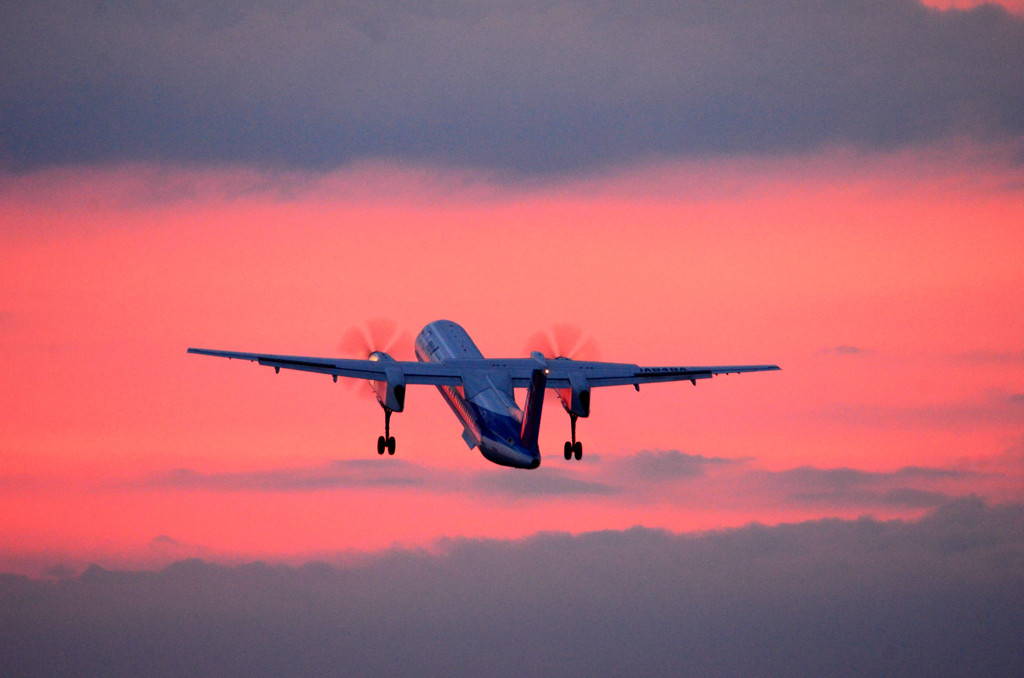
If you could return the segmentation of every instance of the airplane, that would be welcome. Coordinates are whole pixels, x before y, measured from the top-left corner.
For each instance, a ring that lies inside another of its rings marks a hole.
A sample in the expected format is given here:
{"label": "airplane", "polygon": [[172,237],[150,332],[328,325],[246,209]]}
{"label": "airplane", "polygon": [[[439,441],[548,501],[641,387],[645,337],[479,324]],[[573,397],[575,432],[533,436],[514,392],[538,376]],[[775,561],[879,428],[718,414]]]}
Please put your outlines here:
{"label": "airplane", "polygon": [[[384,434],[377,439],[377,454],[395,454],[396,442],[390,431],[391,413],[403,411],[407,385],[426,384],[435,385],[464,428],[462,437],[470,449],[476,447],[486,460],[502,466],[534,470],[541,462],[538,440],[545,389],[553,389],[570,418],[572,440],[564,442],[564,460],[582,459],[582,442],[576,440],[576,419],[590,416],[591,388],[631,384],[638,391],[641,383],[689,381],[695,386],[698,380],[724,374],[779,370],[777,365],[747,365],[687,367],[644,367],[633,364],[579,360],[533,351],[529,358],[486,359],[462,326],[446,319],[427,323],[415,340],[416,361],[398,361],[383,351],[372,351],[367,359],[321,358],[189,348],[188,353],[252,361],[279,370],[290,369],[331,375],[336,383],[339,376],[367,380],[385,414]],[[516,403],[514,388],[526,388],[525,404],[521,410]]]}

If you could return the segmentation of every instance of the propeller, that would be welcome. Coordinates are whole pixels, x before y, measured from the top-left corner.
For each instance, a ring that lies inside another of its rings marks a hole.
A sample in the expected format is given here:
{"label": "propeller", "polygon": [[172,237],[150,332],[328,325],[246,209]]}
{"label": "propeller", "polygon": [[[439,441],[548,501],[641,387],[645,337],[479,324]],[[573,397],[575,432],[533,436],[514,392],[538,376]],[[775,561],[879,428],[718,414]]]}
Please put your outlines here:
{"label": "propeller", "polygon": [[600,360],[600,354],[597,344],[593,338],[585,335],[582,329],[577,326],[563,323],[554,325],[547,330],[541,330],[531,336],[527,342],[527,352],[539,351],[549,358],[568,358],[582,360]]}
{"label": "propeller", "polygon": [[[338,347],[339,351],[345,358],[368,359],[373,352],[385,352],[397,360],[411,359],[413,353],[411,348],[413,341],[411,333],[398,327],[397,323],[386,319],[372,319],[361,325],[352,326],[344,333]],[[360,395],[371,397],[374,392],[372,386],[368,382],[365,386],[360,379],[343,379],[349,389]]]}
{"label": "propeller", "polygon": [[413,336],[406,330],[400,329],[395,322],[385,319],[371,319],[363,325],[350,327],[344,334],[339,345],[339,351],[347,357],[363,359],[367,358],[374,352],[386,352],[397,360],[411,359]]}

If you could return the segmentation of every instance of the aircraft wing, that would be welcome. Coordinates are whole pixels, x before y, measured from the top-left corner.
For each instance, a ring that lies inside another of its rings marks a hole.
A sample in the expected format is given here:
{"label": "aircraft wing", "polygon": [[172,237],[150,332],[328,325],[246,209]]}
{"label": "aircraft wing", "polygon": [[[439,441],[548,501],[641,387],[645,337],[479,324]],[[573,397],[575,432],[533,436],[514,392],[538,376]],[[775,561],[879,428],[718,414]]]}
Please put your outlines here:
{"label": "aircraft wing", "polygon": [[400,368],[407,384],[462,385],[462,371],[443,364],[412,361],[382,361],[363,359],[346,359],[311,357],[251,353],[193,348],[188,348],[189,353],[252,361],[265,366],[275,367],[275,371],[289,369],[326,374],[336,377],[344,377],[378,381],[386,381],[388,368]]}
{"label": "aircraft wing", "polygon": [[446,363],[309,357],[188,348],[189,353],[252,361],[276,369],[291,369],[343,377],[386,382],[388,370],[398,368],[408,384],[451,385],[476,387],[482,377],[489,375],[499,381],[510,380],[515,387],[528,387],[534,370],[545,367],[548,371],[546,387],[557,389],[583,383],[590,387],[612,386],[675,381],[692,381],[713,377],[713,375],[776,370],[781,369],[775,365],[687,366],[660,366],[646,367],[633,364],[575,360],[559,358],[541,362],[533,358],[452,360]]}
{"label": "aircraft wing", "polygon": [[[548,371],[547,388],[570,388],[573,382],[581,383],[580,379],[591,387],[630,385],[638,386],[643,383],[678,381],[689,381],[696,383],[697,379],[711,378],[715,375],[779,370],[778,365],[679,366],[641,366],[633,364],[574,360],[559,358],[545,361]],[[493,369],[506,369],[516,387],[524,387],[529,384],[531,373],[542,364],[533,358],[498,361],[484,361]]]}

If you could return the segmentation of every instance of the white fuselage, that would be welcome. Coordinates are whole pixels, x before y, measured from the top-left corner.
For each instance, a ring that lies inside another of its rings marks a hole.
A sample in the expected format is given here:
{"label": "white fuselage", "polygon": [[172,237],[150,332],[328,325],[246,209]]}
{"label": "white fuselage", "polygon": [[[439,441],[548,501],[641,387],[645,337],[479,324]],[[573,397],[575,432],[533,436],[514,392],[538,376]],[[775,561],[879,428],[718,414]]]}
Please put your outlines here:
{"label": "white fuselage", "polygon": [[[523,442],[522,427],[524,413],[516,404],[512,383],[491,372],[480,372],[478,376],[465,380],[463,386],[436,386],[464,428],[463,437],[468,445],[478,447],[483,456],[496,464],[519,468],[536,468],[541,463],[538,445],[528,446]],[[480,360],[484,357],[464,329],[455,322],[439,320],[426,325],[415,340],[415,353],[419,361],[456,365],[461,360]]]}

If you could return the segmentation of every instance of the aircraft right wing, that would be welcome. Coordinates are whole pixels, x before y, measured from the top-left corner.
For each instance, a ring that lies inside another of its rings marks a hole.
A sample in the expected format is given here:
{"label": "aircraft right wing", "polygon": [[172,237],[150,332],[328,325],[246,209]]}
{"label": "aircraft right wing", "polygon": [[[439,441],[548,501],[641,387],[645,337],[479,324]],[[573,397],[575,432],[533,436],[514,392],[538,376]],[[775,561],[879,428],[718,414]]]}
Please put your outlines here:
{"label": "aircraft right wing", "polygon": [[338,376],[377,381],[387,381],[389,369],[398,368],[407,384],[462,385],[462,372],[444,364],[413,361],[326,358],[239,352],[196,348],[189,348],[188,353],[252,361],[261,365],[273,367],[277,372],[281,369],[290,369],[332,375],[336,380]]}

